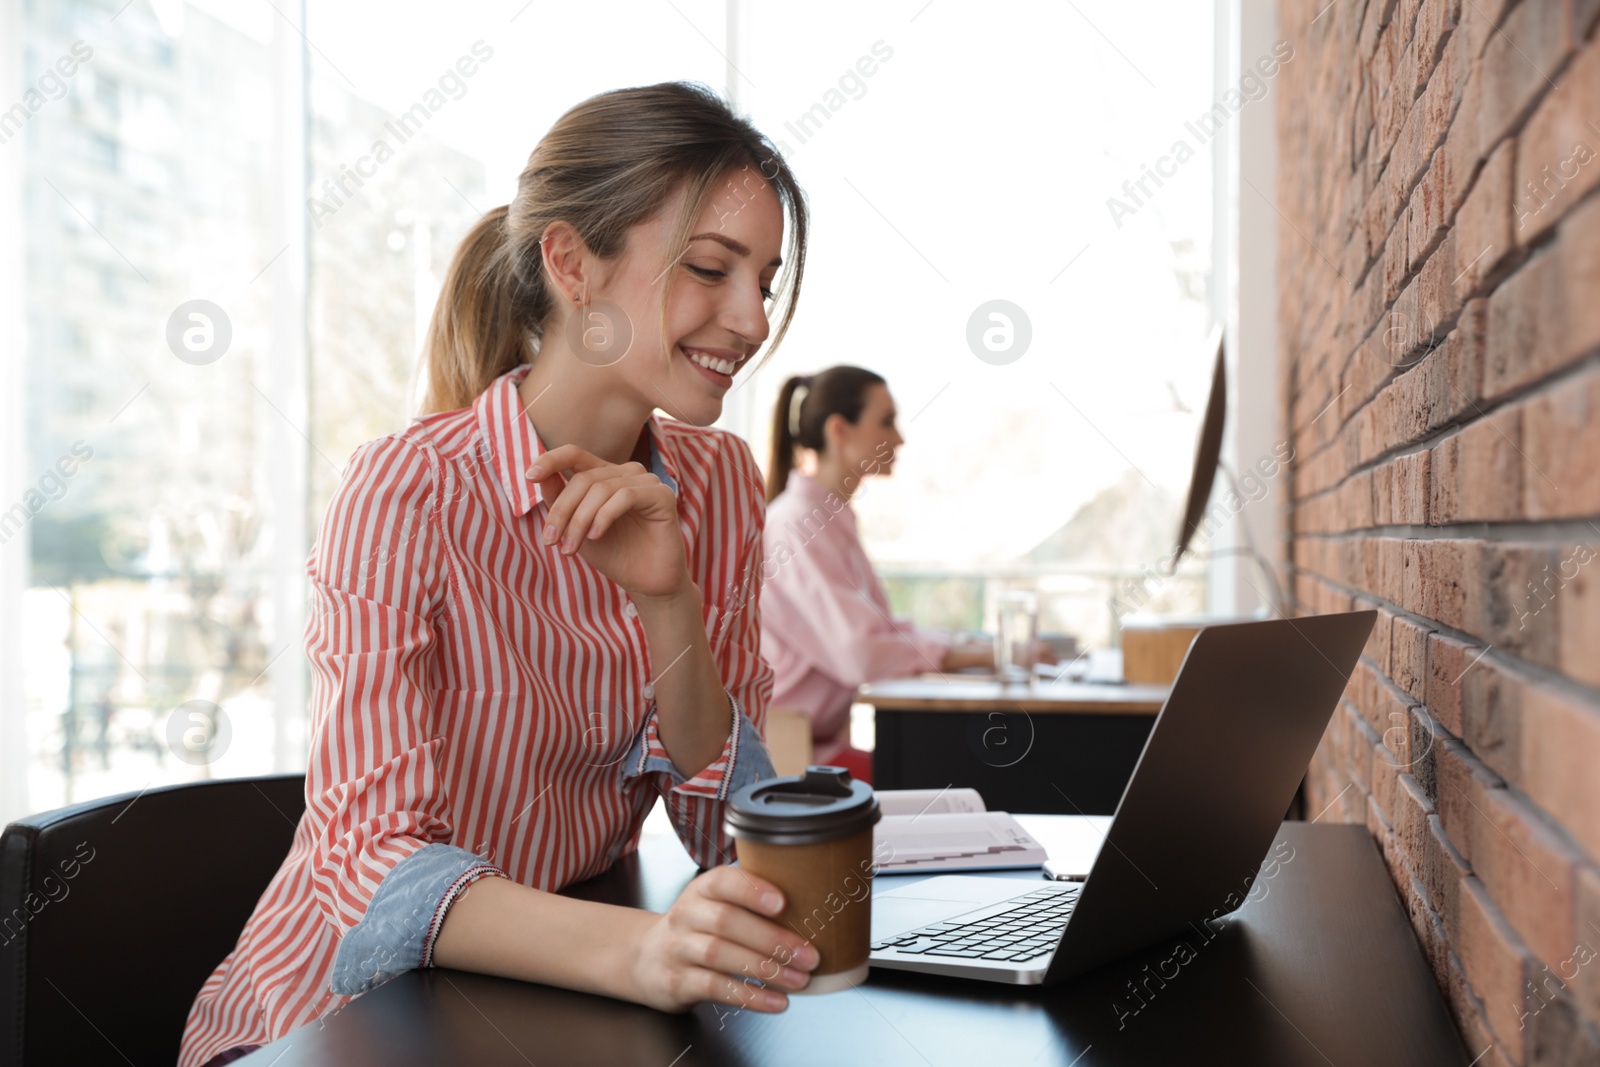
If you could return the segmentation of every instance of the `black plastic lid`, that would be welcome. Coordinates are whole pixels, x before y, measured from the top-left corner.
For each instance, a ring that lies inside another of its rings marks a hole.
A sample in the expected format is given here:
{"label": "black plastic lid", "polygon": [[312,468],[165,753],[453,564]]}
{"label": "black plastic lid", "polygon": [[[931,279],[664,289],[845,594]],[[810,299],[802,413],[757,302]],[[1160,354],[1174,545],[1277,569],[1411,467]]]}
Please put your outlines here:
{"label": "black plastic lid", "polygon": [[803,775],[759,781],[741,789],[729,799],[725,821],[726,829],[737,838],[777,844],[812,844],[846,837],[878,823],[882,813],[870,785],[854,780],[846,769],[832,766],[809,766]]}

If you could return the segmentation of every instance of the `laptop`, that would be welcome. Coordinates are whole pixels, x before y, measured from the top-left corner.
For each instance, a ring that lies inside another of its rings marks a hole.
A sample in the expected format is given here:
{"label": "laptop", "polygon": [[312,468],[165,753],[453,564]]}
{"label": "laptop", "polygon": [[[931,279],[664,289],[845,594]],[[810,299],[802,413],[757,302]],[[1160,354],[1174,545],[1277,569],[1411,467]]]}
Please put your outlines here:
{"label": "laptop", "polygon": [[[1131,776],[1089,875],[1083,883],[1031,883],[1009,878],[945,875],[873,895],[871,966],[1015,984],[1055,984],[1236,910],[1262,864],[1375,623],[1376,611],[1366,611],[1212,626],[1202,629],[1193,641]],[[1070,799],[1072,782],[1053,783]]]}

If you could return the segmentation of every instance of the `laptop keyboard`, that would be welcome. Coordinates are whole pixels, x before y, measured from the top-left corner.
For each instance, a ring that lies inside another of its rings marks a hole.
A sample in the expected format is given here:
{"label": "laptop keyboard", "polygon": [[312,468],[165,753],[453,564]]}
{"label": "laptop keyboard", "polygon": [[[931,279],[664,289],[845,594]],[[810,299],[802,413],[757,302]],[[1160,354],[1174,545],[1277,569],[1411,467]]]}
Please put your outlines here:
{"label": "laptop keyboard", "polygon": [[871,948],[932,957],[952,957],[1017,962],[1030,960],[1053,952],[1077,900],[1081,883],[1051,886],[957,917],[957,921],[940,922],[872,943]]}

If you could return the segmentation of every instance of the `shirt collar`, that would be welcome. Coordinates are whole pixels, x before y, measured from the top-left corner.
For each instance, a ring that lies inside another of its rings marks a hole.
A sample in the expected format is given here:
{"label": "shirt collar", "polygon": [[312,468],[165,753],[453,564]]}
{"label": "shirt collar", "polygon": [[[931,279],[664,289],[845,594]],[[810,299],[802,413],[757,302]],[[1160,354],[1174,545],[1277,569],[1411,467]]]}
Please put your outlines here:
{"label": "shirt collar", "polygon": [[[544,499],[538,484],[526,476],[527,469],[546,451],[523,404],[518,389],[532,368],[531,364],[523,364],[497,377],[474,404],[483,441],[497,475],[516,514],[525,515]],[[650,470],[676,493],[678,489],[677,469],[669,448],[660,447],[665,437],[656,415],[652,413],[647,423],[650,434]]]}

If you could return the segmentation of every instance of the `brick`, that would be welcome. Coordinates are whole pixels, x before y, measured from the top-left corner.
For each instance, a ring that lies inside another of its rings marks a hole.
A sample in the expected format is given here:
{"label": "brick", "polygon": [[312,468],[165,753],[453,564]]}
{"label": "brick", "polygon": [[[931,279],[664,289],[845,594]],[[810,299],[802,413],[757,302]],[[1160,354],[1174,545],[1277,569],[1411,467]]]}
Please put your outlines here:
{"label": "brick", "polygon": [[1430,969],[1438,981],[1447,981],[1450,953],[1448,932],[1427,894],[1426,887],[1419,874],[1411,879],[1404,895],[1410,920]]}
{"label": "brick", "polygon": [[1518,520],[1524,515],[1522,484],[1527,463],[1521,449],[1522,423],[1521,408],[1512,406],[1480,419],[1436,445],[1431,470],[1431,521],[1438,524]]}
{"label": "brick", "polygon": [[1404,570],[1404,550],[1408,543],[1397,538],[1380,538],[1375,540],[1373,549],[1377,566],[1377,583],[1373,590],[1384,599],[1406,606],[1407,594],[1414,596],[1420,606],[1420,592],[1407,583],[1407,576]]}
{"label": "brick", "polygon": [[[1403,731],[1397,726],[1385,732],[1385,743],[1375,748],[1371,765],[1372,777],[1371,799],[1382,813],[1387,827],[1392,828],[1397,789],[1402,772],[1401,765],[1404,759],[1402,754],[1387,747],[1391,740],[1398,739],[1401,743],[1406,739]],[[1399,747],[1403,749],[1403,742]]]}
{"label": "brick", "polygon": [[1454,739],[1424,705],[1417,704],[1409,707],[1410,724],[1409,757],[1411,761],[1409,771],[1432,802],[1437,802],[1438,792],[1437,763],[1437,748],[1445,742]]}
{"label": "brick", "polygon": [[1391,489],[1393,496],[1392,509],[1393,521],[1400,524],[1419,525],[1429,522],[1428,512],[1430,455],[1426,450],[1398,458],[1393,464],[1394,477]]}
{"label": "brick", "polygon": [[1464,58],[1475,59],[1481,55],[1489,40],[1505,17],[1506,9],[1518,0],[1475,0],[1462,6],[1458,39],[1462,42]]}
{"label": "brick", "polygon": [[[1409,872],[1414,874],[1425,861],[1429,818],[1435,814],[1432,802],[1412,774],[1403,774],[1398,777],[1394,796],[1391,821],[1395,836],[1395,846],[1405,855]],[[1408,884],[1409,878],[1404,882],[1396,881],[1400,885]]]}
{"label": "brick", "polygon": [[1427,837],[1424,844],[1424,859],[1419,872],[1425,891],[1435,910],[1442,915],[1457,915],[1460,882],[1471,873],[1471,869],[1457,849],[1451,844],[1442,827],[1438,815],[1434,813],[1427,818]]}
{"label": "brick", "polygon": [[1370,794],[1373,789],[1373,773],[1372,766],[1379,740],[1358,712],[1347,705],[1340,715],[1345,739],[1345,770],[1363,795]]}
{"label": "brick", "polygon": [[1415,400],[1423,409],[1422,425],[1425,432],[1435,431],[1463,417],[1476,416],[1481,387],[1486,301],[1474,300],[1463,306],[1453,325],[1416,369],[1421,373]]}
{"label": "brick", "polygon": [[1388,231],[1379,255],[1382,272],[1383,299],[1387,303],[1395,303],[1411,276],[1408,269],[1407,244],[1407,231],[1403,220]]}
{"label": "brick", "polygon": [[1407,212],[1408,226],[1407,246],[1409,270],[1415,274],[1446,234],[1450,219],[1447,209],[1449,159],[1447,149],[1441,145],[1435,151],[1432,159],[1412,193]]}
{"label": "brick", "polygon": [[1600,1019],[1600,874],[1593,867],[1583,866],[1576,873],[1576,927],[1571,962],[1560,968],[1561,975],[1569,982],[1574,998],[1585,1015],[1592,1019]]}
{"label": "brick", "polygon": [[1575,41],[1580,41],[1592,34],[1600,17],[1600,0],[1569,0],[1567,7],[1569,18],[1569,33]]}
{"label": "brick", "polygon": [[1525,517],[1531,520],[1586,517],[1600,512],[1600,418],[1600,368],[1593,368],[1577,376],[1561,381],[1528,399],[1524,405],[1522,450],[1526,457],[1527,469],[1523,480]]}
{"label": "brick", "polygon": [[1600,856],[1600,775],[1594,772],[1600,761],[1600,708],[1545,686],[1537,685],[1525,688],[1522,700],[1521,754],[1523,769],[1523,787],[1532,800],[1561,823],[1591,856]]}
{"label": "brick", "polygon": [[1522,698],[1526,681],[1499,665],[1493,657],[1483,656],[1476,659],[1463,675],[1460,683],[1462,706],[1462,738],[1482,763],[1502,778],[1516,784],[1522,782]]}
{"label": "brick", "polygon": [[1483,791],[1481,806],[1473,813],[1478,817],[1470,824],[1472,868],[1502,913],[1538,961],[1554,967],[1571,954],[1575,936],[1576,866],[1579,857],[1544,824],[1540,815],[1526,802],[1504,788]]}
{"label": "brick", "polygon": [[1484,145],[1493,145],[1514,128],[1552,86],[1552,79],[1574,47],[1560,4],[1534,1],[1513,8],[1486,41],[1476,73],[1483,81],[1482,109],[1479,114],[1479,138]]}
{"label": "brick", "polygon": [[1488,159],[1466,195],[1454,222],[1454,285],[1463,298],[1487,291],[1489,280],[1496,277],[1517,247],[1512,235],[1511,193],[1514,174],[1515,141],[1507,141],[1499,146]]}
{"label": "brick", "polygon": [[[1478,78],[1468,78],[1459,91],[1460,99],[1443,146],[1448,158],[1445,189],[1446,214],[1453,217],[1460,211],[1470,188],[1474,185],[1488,147],[1479,142],[1477,118],[1481,88]],[[1451,50],[1459,57],[1464,57],[1463,47],[1459,44]],[[1453,39],[1459,43],[1464,38],[1459,30]],[[1465,58],[1458,58],[1458,66],[1468,62]]]}
{"label": "brick", "polygon": [[1458,629],[1467,629],[1467,577],[1465,571],[1468,557],[1476,554],[1478,542],[1450,539],[1430,541],[1412,539],[1406,541],[1403,562],[1405,569],[1403,606],[1409,611]]}
{"label": "brick", "polygon": [[1413,33],[1413,46],[1416,50],[1419,71],[1425,76],[1439,61],[1448,37],[1456,28],[1460,19],[1462,0],[1426,0],[1419,6]]}
{"label": "brick", "polygon": [[1457,741],[1448,741],[1435,747],[1435,762],[1437,780],[1436,807],[1442,827],[1450,842],[1469,865],[1473,863],[1471,831],[1473,822],[1477,819],[1476,808],[1482,806],[1482,794],[1486,789],[1503,787],[1503,781],[1479,761],[1465,745]]}
{"label": "brick", "polygon": [[1373,731],[1379,735],[1384,751],[1375,752],[1375,758],[1391,760],[1402,772],[1409,770],[1410,704],[1404,694],[1399,693],[1387,679],[1377,678],[1371,691],[1363,694],[1362,715]]}
{"label": "brick", "polygon": [[1600,689],[1600,657],[1594,653],[1600,648],[1600,568],[1594,565],[1600,553],[1600,534],[1585,541],[1564,545],[1560,552],[1561,559],[1556,568],[1557,589],[1559,597],[1559,668],[1564,675]]}
{"label": "brick", "polygon": [[1493,401],[1563,365],[1565,332],[1564,301],[1560,259],[1548,248],[1536,254],[1504,282],[1489,296],[1484,360],[1483,391],[1486,400]]}
{"label": "brick", "polygon": [[1396,470],[1396,464],[1392,462],[1380,465],[1372,470],[1373,514],[1374,522],[1380,526],[1393,525],[1396,521],[1394,507],[1395,500],[1394,485]]}
{"label": "brick", "polygon": [[[1363,649],[1363,655],[1373,663],[1379,672],[1386,675],[1390,673],[1390,649],[1392,628],[1395,616],[1389,611],[1380,609],[1372,630]],[[1358,611],[1377,606],[1375,601],[1363,601],[1358,604]]]}
{"label": "brick", "polygon": [[1585,48],[1561,76],[1520,133],[1514,187],[1517,240],[1525,245],[1536,240],[1600,182],[1600,131],[1595,124],[1600,115],[1594,104],[1600,99],[1600,50]]}
{"label": "brick", "polygon": [[1528,972],[1524,952],[1515,934],[1477,878],[1469,877],[1462,882],[1457,930],[1449,930],[1466,976],[1473,990],[1481,997],[1485,1016],[1493,1034],[1517,1062],[1521,1062],[1523,1054],[1522,1040],[1525,1033],[1521,1025]]}
{"label": "brick", "polygon": [[1390,628],[1390,657],[1391,669],[1387,672],[1398,687],[1420,702],[1426,702],[1427,656],[1427,639],[1432,631],[1424,626],[1405,618],[1394,618]]}
{"label": "brick", "polygon": [[1472,989],[1464,973],[1458,956],[1452,951],[1447,957],[1447,972],[1441,982],[1450,1012],[1459,1027],[1462,1038],[1471,1056],[1470,1067],[1517,1067],[1506,1049],[1502,1048],[1489,1028],[1484,1006]]}
{"label": "brick", "polygon": [[1341,499],[1341,513],[1346,529],[1358,529],[1374,525],[1375,521],[1373,474],[1369,471],[1352,476],[1346,486],[1346,494]]}
{"label": "brick", "polygon": [[1466,675],[1473,666],[1483,648],[1454,638],[1436,633],[1427,635],[1428,651],[1428,676],[1426,685],[1425,704],[1442,725],[1458,738],[1463,735],[1463,696]]}
{"label": "brick", "polygon": [[1463,629],[1500,648],[1528,661],[1554,667],[1558,659],[1557,612],[1550,607],[1555,595],[1552,590],[1549,602],[1544,599],[1544,583],[1560,563],[1557,547],[1550,544],[1511,542],[1476,542],[1474,546],[1475,564],[1470,561],[1462,568],[1467,587]]}
{"label": "brick", "polygon": [[1600,283],[1600,198],[1592,198],[1562,220],[1558,244],[1562,323],[1560,362],[1564,364],[1600,348],[1600,302],[1594,298]]}
{"label": "brick", "polygon": [[1542,969],[1529,979],[1537,993],[1530,989],[1527,1022],[1527,1048],[1528,1062],[1536,1067],[1547,1065],[1572,1065],[1600,1063],[1600,1030],[1582,1019],[1560,979],[1551,971]]}
{"label": "brick", "polygon": [[1393,850],[1392,831],[1386,815],[1380,808],[1375,798],[1369,795],[1366,799],[1365,816],[1365,824],[1383,853],[1385,864],[1388,865],[1391,859]]}

